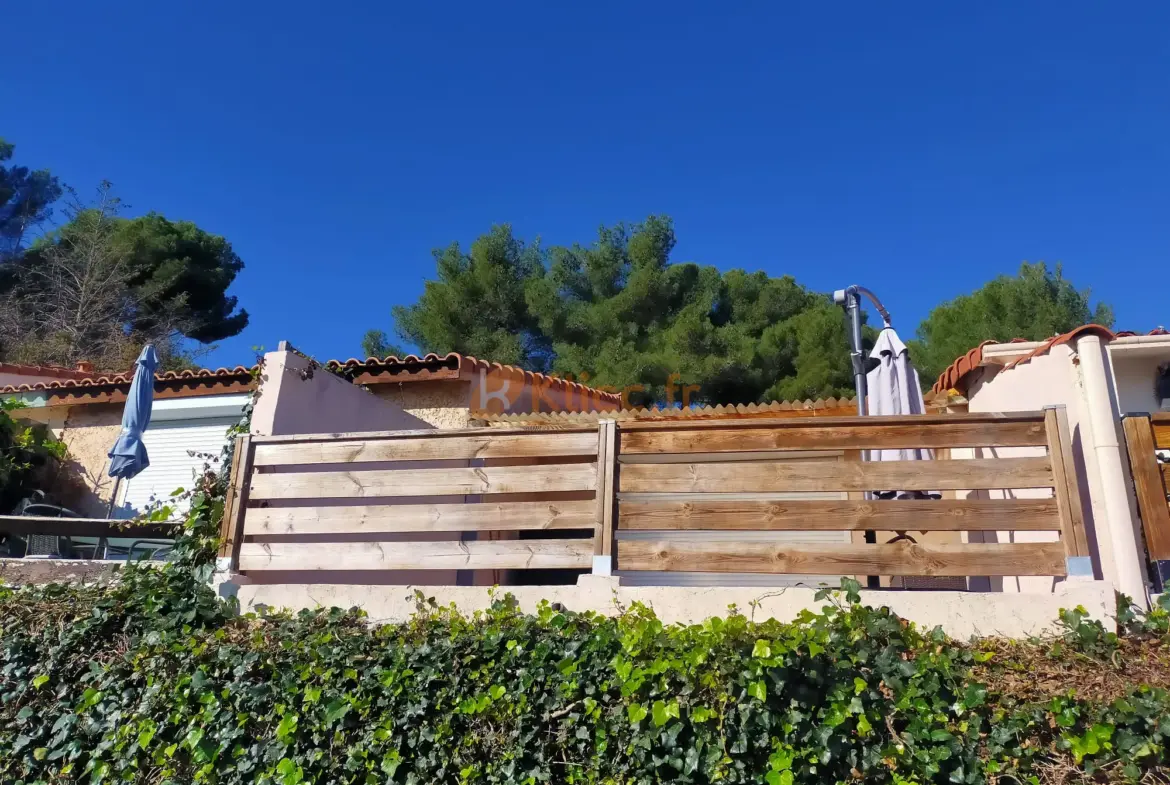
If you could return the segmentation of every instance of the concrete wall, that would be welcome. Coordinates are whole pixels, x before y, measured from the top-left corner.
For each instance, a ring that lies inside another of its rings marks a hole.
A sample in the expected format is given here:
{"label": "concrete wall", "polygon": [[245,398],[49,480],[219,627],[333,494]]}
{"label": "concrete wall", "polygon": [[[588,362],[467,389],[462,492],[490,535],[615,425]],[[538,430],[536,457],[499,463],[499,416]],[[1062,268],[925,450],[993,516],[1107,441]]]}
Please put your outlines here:
{"label": "concrete wall", "polygon": [[[1092,618],[1112,625],[1116,607],[1112,585],[1101,581],[1076,580],[1060,584],[1052,593],[1028,596],[939,591],[862,591],[862,602],[873,607],[887,606],[900,616],[925,628],[940,626],[953,638],[966,639],[972,636],[1027,637],[1053,631],[1060,609],[1084,606]],[[617,578],[582,575],[577,585],[510,587],[503,590],[515,596],[522,610],[532,612],[541,600],[560,603],[574,612],[589,610],[612,615],[638,601],[650,606],[664,623],[698,623],[707,618],[728,615],[730,605],[759,622],[769,618],[792,621],[802,610],[819,608],[825,603],[816,601],[814,588],[792,588],[770,591],[747,588],[622,587]],[[239,586],[238,594],[243,612],[253,611],[265,606],[276,608],[362,607],[374,622],[401,622],[410,618],[415,608],[412,586],[368,586],[311,584],[291,586]],[[484,587],[422,587],[422,592],[442,605],[453,604],[466,614],[489,607],[493,596]]]}
{"label": "concrete wall", "polygon": [[347,381],[318,367],[309,372],[311,362],[306,358],[287,350],[265,354],[263,375],[254,407],[251,430],[253,434],[273,435],[421,429],[431,427],[429,423]]}

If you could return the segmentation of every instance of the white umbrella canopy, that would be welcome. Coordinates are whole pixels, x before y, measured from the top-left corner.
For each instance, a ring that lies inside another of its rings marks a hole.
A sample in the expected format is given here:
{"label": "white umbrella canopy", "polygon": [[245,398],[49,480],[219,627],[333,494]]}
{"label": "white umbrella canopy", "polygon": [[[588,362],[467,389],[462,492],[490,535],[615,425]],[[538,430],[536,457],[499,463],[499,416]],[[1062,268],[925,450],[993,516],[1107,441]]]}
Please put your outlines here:
{"label": "white umbrella canopy", "polygon": [[[867,411],[870,416],[887,415],[909,415],[925,413],[925,405],[917,372],[910,361],[907,348],[892,327],[886,327],[879,335],[870,356],[878,361],[878,365],[866,375],[868,392]],[[868,452],[868,461],[932,460],[932,450],[921,448],[894,449],[872,450]]]}
{"label": "white umbrella canopy", "polygon": [[[925,408],[918,374],[909,359],[907,348],[893,328],[887,327],[880,332],[870,357],[878,361],[878,365],[867,374],[867,411],[870,416],[924,414]],[[869,460],[915,460],[933,458],[929,450],[923,449],[870,450]]]}

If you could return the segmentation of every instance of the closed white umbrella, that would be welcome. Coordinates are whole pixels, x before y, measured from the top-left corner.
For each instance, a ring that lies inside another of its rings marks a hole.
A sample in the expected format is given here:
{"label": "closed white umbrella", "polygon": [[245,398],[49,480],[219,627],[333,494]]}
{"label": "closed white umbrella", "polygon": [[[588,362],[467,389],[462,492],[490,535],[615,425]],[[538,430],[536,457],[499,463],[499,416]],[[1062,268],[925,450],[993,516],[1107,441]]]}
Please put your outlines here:
{"label": "closed white umbrella", "polygon": [[[870,357],[879,363],[866,377],[868,391],[867,412],[870,416],[887,415],[912,415],[925,413],[925,405],[917,372],[910,361],[907,348],[893,328],[887,327],[880,332]],[[932,451],[924,448],[868,450],[868,461],[883,461],[928,460],[933,458]]]}

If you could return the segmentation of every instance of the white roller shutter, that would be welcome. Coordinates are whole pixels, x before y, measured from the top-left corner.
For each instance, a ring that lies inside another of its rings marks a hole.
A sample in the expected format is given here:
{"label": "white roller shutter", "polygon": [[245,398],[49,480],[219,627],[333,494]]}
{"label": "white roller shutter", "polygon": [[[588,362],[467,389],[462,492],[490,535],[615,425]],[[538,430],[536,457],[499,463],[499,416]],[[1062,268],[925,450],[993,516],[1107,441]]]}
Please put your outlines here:
{"label": "white roller shutter", "polygon": [[191,452],[219,456],[226,442],[228,429],[239,421],[239,416],[165,421],[152,423],[145,433],[144,438],[150,464],[141,474],[127,482],[123,508],[128,504],[135,513],[124,513],[128,518],[143,511],[150,503],[153,497],[164,501],[178,488],[190,489],[196,469],[201,469],[207,459],[201,455],[192,456]]}

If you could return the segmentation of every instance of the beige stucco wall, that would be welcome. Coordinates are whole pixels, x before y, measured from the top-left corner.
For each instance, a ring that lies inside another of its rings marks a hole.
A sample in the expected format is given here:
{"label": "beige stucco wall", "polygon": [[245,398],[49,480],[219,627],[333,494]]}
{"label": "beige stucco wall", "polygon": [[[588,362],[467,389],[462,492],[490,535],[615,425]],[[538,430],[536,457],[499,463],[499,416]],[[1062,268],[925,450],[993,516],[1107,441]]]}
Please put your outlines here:
{"label": "beige stucco wall", "polygon": [[[1093,540],[1094,521],[1103,518],[1100,487],[1094,494],[1093,485],[1100,485],[1093,452],[1080,450],[1085,413],[1079,378],[1072,360],[1072,351],[1067,345],[1054,346],[1049,353],[1034,358],[1007,371],[994,367],[986,368],[968,393],[970,412],[1036,411],[1052,405],[1065,405],[1077,463],[1087,532]],[[1050,592],[1056,579],[1040,576],[1008,577],[981,579],[983,587],[1006,592]],[[968,535],[971,542],[1039,542],[1060,540],[1057,532],[976,532]],[[957,454],[964,453],[969,457],[1031,457],[1047,455],[1044,446],[971,450],[953,450]],[[1019,489],[1010,491],[995,490],[968,493],[971,498],[1047,498],[1052,496],[1049,489]],[[1111,575],[1105,573],[1104,578],[1112,580]]]}
{"label": "beige stucco wall", "polygon": [[[1060,608],[1084,607],[1091,617],[1110,626],[1117,610],[1112,585],[1101,581],[1075,580],[1058,585],[1053,592],[1041,595],[994,594],[940,591],[862,592],[862,603],[875,607],[887,606],[900,616],[927,629],[937,626],[956,639],[966,639],[975,636],[1001,636],[1019,638],[1054,631]],[[623,587],[618,579],[587,575],[581,577],[576,585],[512,587],[503,590],[515,596],[522,611],[533,612],[541,601],[559,602],[572,611],[594,611],[612,616],[637,601],[650,606],[664,623],[697,623],[712,617],[727,617],[730,605],[758,621],[772,618],[791,621],[804,609],[819,609],[825,602],[815,600],[815,588],[791,587],[778,592],[750,588],[664,587]],[[265,605],[276,608],[362,607],[374,622],[400,622],[409,619],[415,610],[413,587],[322,584],[239,586],[237,595],[245,612]],[[424,594],[442,605],[453,604],[465,613],[488,608],[494,598],[485,587],[423,587]]]}
{"label": "beige stucco wall", "polygon": [[68,408],[61,437],[68,450],[66,465],[71,487],[65,494],[68,498],[61,499],[65,505],[84,516],[93,517],[106,517],[114,480],[107,475],[108,461],[107,454],[121,430],[122,404],[86,404]]}
{"label": "beige stucco wall", "polygon": [[417,381],[398,383],[382,383],[369,387],[374,394],[396,404],[408,413],[436,428],[447,430],[475,427],[481,424],[471,418],[470,409],[471,383],[465,380],[453,379],[451,380]]}

